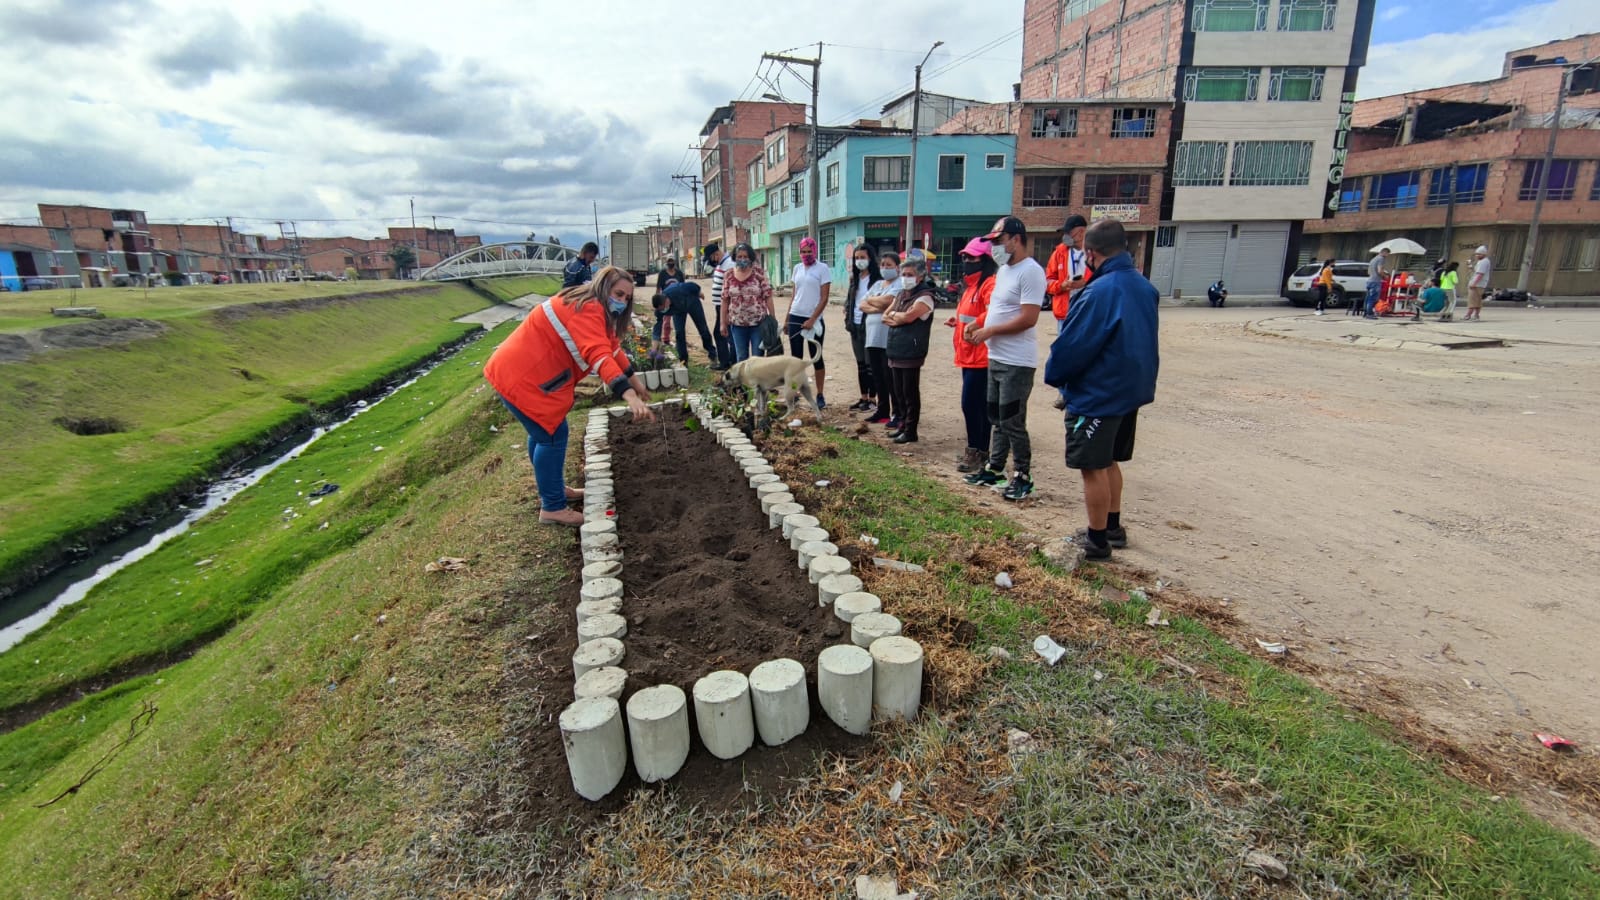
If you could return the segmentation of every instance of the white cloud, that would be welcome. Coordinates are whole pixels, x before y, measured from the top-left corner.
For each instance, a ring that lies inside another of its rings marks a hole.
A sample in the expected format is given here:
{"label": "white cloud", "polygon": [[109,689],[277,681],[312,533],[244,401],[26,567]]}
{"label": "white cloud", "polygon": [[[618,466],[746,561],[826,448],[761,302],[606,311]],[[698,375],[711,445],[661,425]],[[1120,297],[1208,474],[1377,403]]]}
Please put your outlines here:
{"label": "white cloud", "polygon": [[[1458,83],[1491,79],[1500,76],[1505,54],[1511,50],[1574,36],[1595,29],[1595,0],[1549,0],[1478,20],[1470,27],[1449,29],[1409,40],[1371,44],[1368,60],[1358,79],[1359,97],[1370,98]],[[1596,41],[1595,52],[1600,53],[1600,40]]]}
{"label": "white cloud", "polygon": [[[912,17],[875,22],[869,15],[810,16],[790,6],[740,8],[715,23],[692,7],[642,0],[557,4],[507,0],[456,5],[362,0],[235,5],[222,14],[211,0],[24,0],[7,25],[30,64],[8,67],[8,89],[0,95],[0,218],[32,216],[39,201],[131,206],[168,219],[240,217],[355,220],[301,225],[302,234],[376,234],[406,216],[413,195],[420,218],[437,214],[440,225],[503,235],[519,233],[519,225],[474,225],[451,217],[520,223],[573,238],[592,231],[591,202],[598,202],[603,226],[637,227],[660,211],[657,200],[691,200],[668,176],[698,170],[699,130],[714,107],[770,89],[754,78],[763,50],[813,54],[817,39],[845,46],[824,47],[821,85],[823,122],[875,116],[882,101],[910,89],[912,67],[936,38],[947,42],[925,67],[925,89],[987,99],[1007,99],[1019,66],[1020,39],[1014,38],[935,78],[926,75],[1018,27],[1020,2],[997,19],[990,7],[933,0]],[[97,40],[102,27],[62,28],[60,22],[116,15],[115,41]],[[809,96],[793,75],[772,81],[795,100]]]}
{"label": "white cloud", "polygon": [[1403,5],[1393,5],[1385,8],[1378,16],[1379,21],[1387,23],[1398,19],[1405,15],[1410,11],[1410,7]]}

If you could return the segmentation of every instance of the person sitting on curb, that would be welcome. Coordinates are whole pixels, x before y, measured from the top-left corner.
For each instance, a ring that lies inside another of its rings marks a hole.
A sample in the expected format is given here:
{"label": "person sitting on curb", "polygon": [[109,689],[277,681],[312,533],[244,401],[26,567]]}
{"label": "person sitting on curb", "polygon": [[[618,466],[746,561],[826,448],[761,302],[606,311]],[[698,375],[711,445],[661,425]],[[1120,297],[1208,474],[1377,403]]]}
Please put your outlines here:
{"label": "person sitting on curb", "polygon": [[1220,308],[1225,307],[1225,302],[1229,293],[1225,288],[1224,282],[1220,279],[1211,285],[1207,290],[1209,305],[1214,308]]}
{"label": "person sitting on curb", "polygon": [[1096,275],[1070,310],[1065,328],[1052,344],[1044,372],[1045,383],[1066,389],[1068,396],[1066,466],[1081,471],[1088,525],[1071,539],[1084,549],[1086,559],[1109,559],[1112,547],[1125,547],[1128,539],[1120,519],[1123,479],[1120,463],[1132,460],[1138,408],[1153,402],[1159,366],[1158,319],[1159,291],[1134,267],[1121,222],[1104,218],[1088,228],[1085,243]]}

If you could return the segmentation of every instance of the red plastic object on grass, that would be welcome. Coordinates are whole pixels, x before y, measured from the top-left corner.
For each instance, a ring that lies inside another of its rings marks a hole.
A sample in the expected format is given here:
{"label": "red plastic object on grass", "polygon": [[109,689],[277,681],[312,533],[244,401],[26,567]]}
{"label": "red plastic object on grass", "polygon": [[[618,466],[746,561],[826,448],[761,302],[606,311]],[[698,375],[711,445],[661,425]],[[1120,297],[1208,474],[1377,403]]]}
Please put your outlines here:
{"label": "red plastic object on grass", "polygon": [[1543,745],[1552,750],[1576,750],[1578,745],[1566,739],[1554,734],[1544,733],[1536,733],[1535,736]]}

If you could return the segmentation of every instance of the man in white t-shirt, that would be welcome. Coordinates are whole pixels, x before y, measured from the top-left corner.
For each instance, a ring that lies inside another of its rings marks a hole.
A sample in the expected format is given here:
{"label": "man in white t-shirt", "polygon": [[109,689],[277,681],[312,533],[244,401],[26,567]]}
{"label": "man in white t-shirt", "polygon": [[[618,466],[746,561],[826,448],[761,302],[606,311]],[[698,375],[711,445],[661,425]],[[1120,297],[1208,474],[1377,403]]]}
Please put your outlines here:
{"label": "man in white t-shirt", "polygon": [[1007,216],[997,221],[991,234],[983,238],[991,243],[991,256],[999,266],[984,326],[967,325],[966,340],[986,344],[988,351],[987,406],[993,429],[989,458],[985,467],[964,479],[971,485],[998,485],[1004,482],[1007,455],[1013,459],[1013,477],[1001,495],[1012,502],[1028,498],[1035,488],[1031,476],[1031,444],[1027,428],[1027,406],[1036,374],[1038,352],[1035,328],[1044,299],[1047,285],[1044,269],[1031,257],[1026,227],[1017,217]]}
{"label": "man in white t-shirt", "polygon": [[823,330],[822,315],[829,299],[832,273],[831,267],[819,260],[817,242],[809,236],[801,239],[799,246],[801,261],[794,268],[791,279],[794,285],[794,294],[788,313],[785,331],[789,341],[791,354],[800,359],[807,355],[806,339],[810,339],[818,344],[814,366],[818,410],[826,408],[824,396],[825,366],[822,356]]}
{"label": "man in white t-shirt", "polygon": [[715,241],[705,247],[703,252],[705,263],[712,269],[712,299],[715,315],[715,322],[711,330],[716,350],[716,356],[711,360],[711,371],[722,371],[733,365],[735,358],[733,346],[730,339],[722,335],[721,321],[722,311],[721,297],[725,279],[735,266],[730,254],[724,253]]}
{"label": "man in white t-shirt", "polygon": [[1492,274],[1492,263],[1487,246],[1479,246],[1474,253],[1473,269],[1468,284],[1468,308],[1463,321],[1481,321],[1481,312]]}

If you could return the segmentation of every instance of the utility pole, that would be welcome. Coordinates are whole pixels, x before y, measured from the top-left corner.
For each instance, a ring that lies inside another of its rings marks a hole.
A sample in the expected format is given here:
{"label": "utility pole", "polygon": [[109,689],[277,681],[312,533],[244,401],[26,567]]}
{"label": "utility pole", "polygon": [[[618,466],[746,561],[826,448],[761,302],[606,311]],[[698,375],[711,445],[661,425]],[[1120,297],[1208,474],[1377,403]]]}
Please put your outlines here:
{"label": "utility pole", "polygon": [[412,230],[414,261],[414,273],[420,272],[420,247],[417,240],[417,233],[415,215],[415,209],[414,196],[410,200],[411,225]]}
{"label": "utility pole", "polygon": [[696,241],[695,254],[698,255],[699,249],[703,244],[702,228],[699,213],[698,198],[700,187],[702,183],[700,176],[696,175],[680,175],[676,174],[670,177],[677,181],[689,185],[694,199],[693,213],[696,229]]}
{"label": "utility pole", "polygon": [[592,205],[594,218],[595,232],[595,240],[597,247],[600,245],[600,230],[598,220],[597,201],[592,201]]}
{"label": "utility pole", "polygon": [[228,216],[228,230],[226,236],[222,232],[222,225],[220,221],[216,222],[219,239],[226,267],[226,274],[230,282],[234,280],[234,268],[231,253],[232,221]]}
{"label": "utility pole", "polygon": [[1538,238],[1543,204],[1549,188],[1551,173],[1564,106],[1564,100],[1569,84],[1572,69],[1564,67],[1556,97],[1556,103],[1546,151],[1543,160],[1538,187],[1516,286],[1517,291],[1526,291],[1531,278],[1531,270]]}
{"label": "utility pole", "polygon": [[1456,200],[1456,187],[1458,175],[1458,165],[1453,161],[1445,171],[1447,198],[1446,213],[1443,234],[1441,258],[1448,263],[1452,254],[1454,219]]}
{"label": "utility pole", "polygon": [[913,114],[911,126],[911,146],[909,160],[905,251],[909,252],[912,247],[915,234],[915,182],[917,163],[917,147],[920,128],[920,112],[921,80],[922,70],[927,60],[936,49],[942,45],[942,41],[936,41],[920,63],[915,68],[915,74],[913,100]]}
{"label": "utility pole", "polygon": [[764,53],[762,59],[778,62],[788,66],[805,66],[811,68],[812,76],[810,80],[811,96],[811,125],[809,139],[809,186],[810,208],[808,218],[808,234],[815,241],[818,235],[818,204],[819,200],[818,179],[820,164],[818,157],[819,141],[819,112],[818,108],[821,58],[823,44],[819,42],[817,46],[817,56],[813,59],[798,58],[778,54]]}

